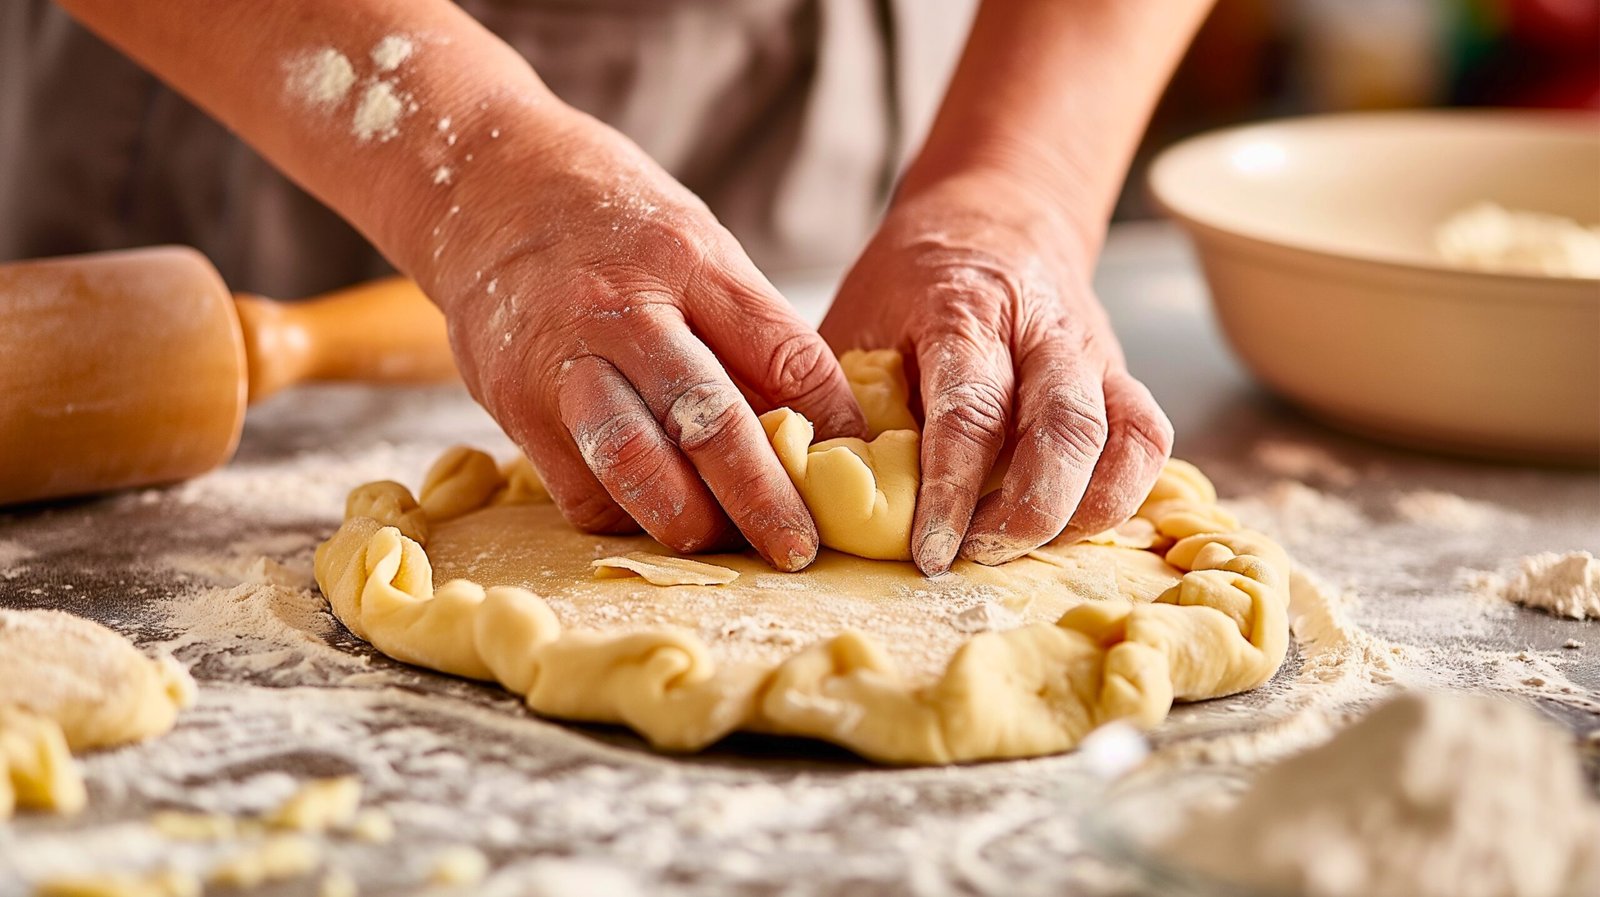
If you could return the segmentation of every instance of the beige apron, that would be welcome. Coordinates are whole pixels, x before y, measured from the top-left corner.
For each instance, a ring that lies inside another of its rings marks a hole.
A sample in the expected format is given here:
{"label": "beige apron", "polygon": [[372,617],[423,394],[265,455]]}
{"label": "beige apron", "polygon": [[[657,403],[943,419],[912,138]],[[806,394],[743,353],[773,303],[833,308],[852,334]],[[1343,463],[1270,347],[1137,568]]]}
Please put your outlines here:
{"label": "beige apron", "polygon": [[[920,141],[971,18],[970,0],[464,0],[461,5],[525,56],[560,97],[623,131],[706,201],[768,271],[845,264],[868,234],[903,158]],[[234,288],[291,298],[383,274],[388,265],[357,233],[190,104],[70,20],[47,0],[10,0],[0,5],[0,260],[170,242],[194,244],[214,260]]]}

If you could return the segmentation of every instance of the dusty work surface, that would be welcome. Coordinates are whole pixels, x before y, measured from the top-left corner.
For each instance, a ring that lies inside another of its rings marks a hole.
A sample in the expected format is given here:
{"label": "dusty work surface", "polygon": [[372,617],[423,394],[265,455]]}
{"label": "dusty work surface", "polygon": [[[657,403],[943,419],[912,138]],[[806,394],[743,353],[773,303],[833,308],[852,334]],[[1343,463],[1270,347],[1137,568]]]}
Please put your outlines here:
{"label": "dusty work surface", "polygon": [[[310,578],[310,550],[336,526],[348,488],[381,477],[415,484],[438,451],[460,441],[503,451],[506,442],[460,390],[314,389],[293,392],[253,412],[236,462],[194,483],[0,516],[0,606],[63,608],[101,621],[192,666],[201,698],[165,739],[84,758],[91,806],[73,820],[27,814],[0,828],[0,895],[25,894],[28,880],[63,869],[135,869],[162,862],[202,869],[221,847],[163,841],[145,822],[160,807],[247,813],[272,805],[306,777],[354,773],[398,825],[392,844],[328,840],[327,864],[351,872],[373,895],[417,892],[436,850],[469,843],[489,856],[495,872],[475,893],[984,894],[1123,894],[1133,879],[1082,834],[1104,788],[1084,755],[948,769],[881,770],[812,744],[739,739],[695,758],[660,757],[620,730],[570,727],[534,719],[501,690],[415,670],[375,655],[331,619]],[[1321,739],[1351,707],[1402,684],[1486,688],[1528,699],[1579,734],[1600,729],[1600,623],[1557,619],[1497,602],[1484,580],[1536,552],[1600,551],[1600,477],[1590,473],[1495,466],[1409,454],[1345,438],[1306,420],[1256,391],[1228,357],[1210,321],[1191,259],[1169,229],[1145,226],[1115,234],[1097,281],[1128,346],[1130,361],[1176,420],[1180,455],[1200,464],[1245,520],[1276,535],[1323,588],[1296,584],[1301,643],[1274,682],[1255,694],[1178,709],[1156,737],[1155,769],[1177,776],[1199,764],[1247,764]],[[251,893],[314,893],[314,878]]]}

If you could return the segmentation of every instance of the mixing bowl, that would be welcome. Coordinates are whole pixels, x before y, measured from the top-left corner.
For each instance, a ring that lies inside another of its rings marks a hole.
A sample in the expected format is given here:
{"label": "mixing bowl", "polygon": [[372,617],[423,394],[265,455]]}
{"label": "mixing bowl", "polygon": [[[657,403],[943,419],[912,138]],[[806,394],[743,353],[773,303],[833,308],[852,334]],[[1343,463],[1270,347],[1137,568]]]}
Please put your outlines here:
{"label": "mixing bowl", "polygon": [[1476,271],[1453,266],[1435,249],[1434,232],[1452,214],[1486,201],[1513,209],[1562,215],[1586,224],[1600,223],[1600,116],[1585,113],[1416,111],[1321,116],[1244,126],[1195,137],[1170,148],[1156,160],[1149,179],[1156,198],[1193,238],[1223,330],[1239,357],[1263,384],[1319,418],[1350,431],[1406,445],[1488,457],[1591,465],[1600,463],[1600,279]]}

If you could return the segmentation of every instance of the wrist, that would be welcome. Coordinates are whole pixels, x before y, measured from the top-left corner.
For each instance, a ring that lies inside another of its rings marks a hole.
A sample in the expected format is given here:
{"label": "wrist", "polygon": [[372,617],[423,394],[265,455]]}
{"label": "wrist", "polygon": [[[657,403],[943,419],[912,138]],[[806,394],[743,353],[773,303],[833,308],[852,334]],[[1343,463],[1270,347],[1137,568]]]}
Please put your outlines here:
{"label": "wrist", "polygon": [[1107,214],[1083,171],[1054,150],[1020,141],[972,141],[956,152],[942,152],[930,147],[910,165],[895,192],[892,210],[912,205],[932,205],[934,215],[951,215],[953,206],[963,206],[990,218],[1003,220],[1011,230],[1028,234],[1031,242],[1047,244],[1080,265],[1091,266],[1104,239]]}

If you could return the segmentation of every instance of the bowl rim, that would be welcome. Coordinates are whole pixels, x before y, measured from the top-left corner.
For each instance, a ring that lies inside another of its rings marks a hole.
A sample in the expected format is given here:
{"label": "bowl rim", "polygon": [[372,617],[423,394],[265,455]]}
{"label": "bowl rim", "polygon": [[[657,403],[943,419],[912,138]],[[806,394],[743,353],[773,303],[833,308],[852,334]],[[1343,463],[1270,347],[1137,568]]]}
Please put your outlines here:
{"label": "bowl rim", "polygon": [[[1274,118],[1205,131],[1180,140],[1159,152],[1149,167],[1145,181],[1150,194],[1161,211],[1190,230],[1236,238],[1276,249],[1287,249],[1332,261],[1355,262],[1392,270],[1466,278],[1477,282],[1550,289],[1557,283],[1564,294],[1568,288],[1600,288],[1600,276],[1555,276],[1460,267],[1445,262],[1373,252],[1336,250],[1313,241],[1270,234],[1257,227],[1225,225],[1193,211],[1173,196],[1171,171],[1180,158],[1202,151],[1206,147],[1256,132],[1290,130],[1330,124],[1349,126],[1379,121],[1380,126],[1429,119],[1450,122],[1453,127],[1465,124],[1532,124],[1576,131],[1587,126],[1594,135],[1596,151],[1600,155],[1600,114],[1587,110],[1564,110],[1487,108],[1479,109],[1416,109],[1343,112]],[[1600,292],[1589,298],[1600,301]]]}

